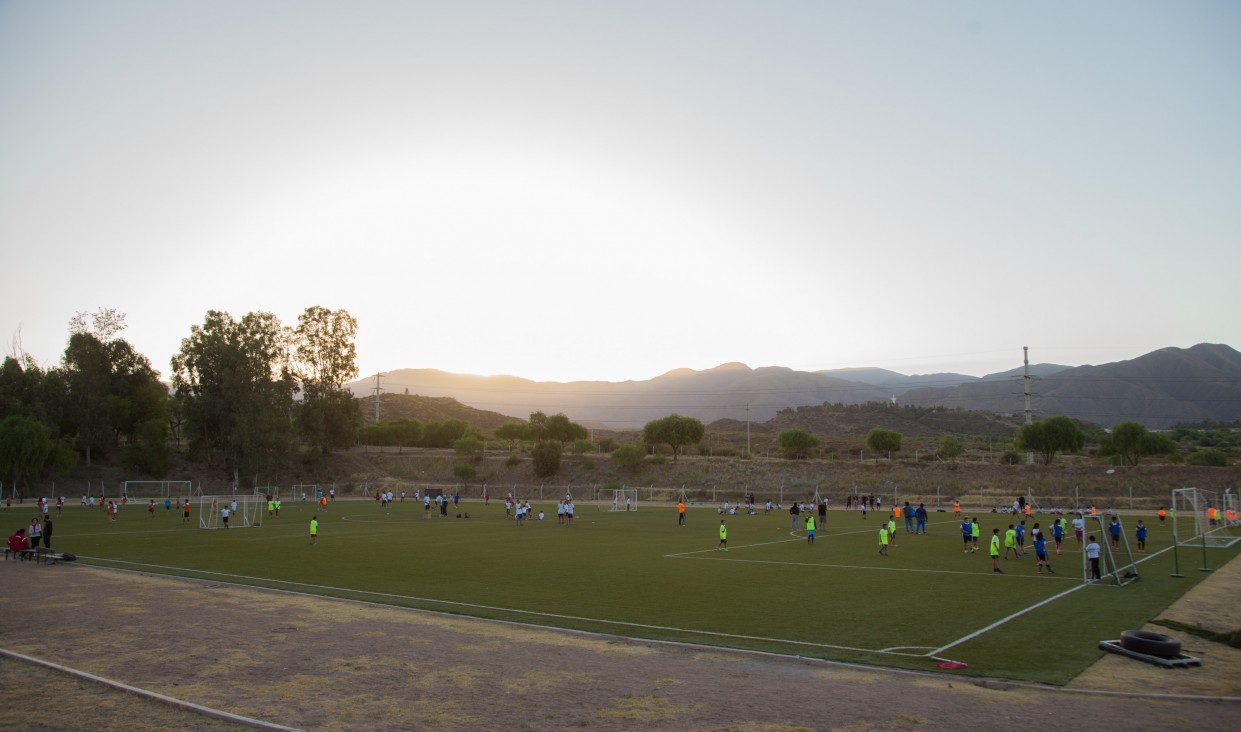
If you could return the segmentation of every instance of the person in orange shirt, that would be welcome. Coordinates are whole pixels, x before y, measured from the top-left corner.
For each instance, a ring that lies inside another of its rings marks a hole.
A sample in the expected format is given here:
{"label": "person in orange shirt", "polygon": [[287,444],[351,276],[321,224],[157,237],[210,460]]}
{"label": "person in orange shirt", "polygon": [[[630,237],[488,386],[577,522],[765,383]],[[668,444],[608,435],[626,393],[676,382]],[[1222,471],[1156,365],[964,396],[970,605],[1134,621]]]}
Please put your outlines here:
{"label": "person in orange shirt", "polygon": [[1161,506],[1158,511],[1158,515],[1161,526],[1165,524],[1166,514],[1166,510]]}
{"label": "person in orange shirt", "polygon": [[959,500],[954,499],[953,506],[955,516],[959,519],[961,512]]}
{"label": "person in orange shirt", "polygon": [[678,501],[678,526],[686,526],[685,505],[683,501]]}
{"label": "person in orange shirt", "polygon": [[1217,522],[1217,512],[1215,507],[1212,506],[1208,508],[1208,518],[1210,526],[1215,526]]}

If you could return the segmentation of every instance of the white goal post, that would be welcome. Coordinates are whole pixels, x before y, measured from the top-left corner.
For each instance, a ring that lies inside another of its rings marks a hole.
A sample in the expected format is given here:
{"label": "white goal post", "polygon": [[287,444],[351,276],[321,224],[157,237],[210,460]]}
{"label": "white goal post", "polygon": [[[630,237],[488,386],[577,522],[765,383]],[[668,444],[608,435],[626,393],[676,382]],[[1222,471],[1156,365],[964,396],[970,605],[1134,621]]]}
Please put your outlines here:
{"label": "white goal post", "polygon": [[1172,490],[1172,522],[1174,542],[1180,545],[1199,545],[1210,548],[1227,548],[1240,540],[1229,531],[1229,523],[1226,512],[1231,508],[1235,512],[1235,506],[1230,506],[1232,493],[1225,493],[1225,501],[1221,501],[1214,491],[1190,487]]}
{"label": "white goal post", "polygon": [[619,512],[636,511],[638,508],[638,489],[634,488],[621,488],[613,490],[613,496],[611,501],[606,508],[610,512]]}
{"label": "white goal post", "polygon": [[122,482],[122,495],[132,498],[190,498],[193,493],[193,482],[188,480],[167,480],[163,481],[151,480],[132,480]]}
{"label": "white goal post", "polygon": [[224,509],[228,509],[229,515],[228,528],[242,528],[257,527],[261,525],[266,502],[261,496],[238,494],[236,495],[203,495],[199,497],[199,526],[203,529],[218,529],[226,527],[223,521]]}

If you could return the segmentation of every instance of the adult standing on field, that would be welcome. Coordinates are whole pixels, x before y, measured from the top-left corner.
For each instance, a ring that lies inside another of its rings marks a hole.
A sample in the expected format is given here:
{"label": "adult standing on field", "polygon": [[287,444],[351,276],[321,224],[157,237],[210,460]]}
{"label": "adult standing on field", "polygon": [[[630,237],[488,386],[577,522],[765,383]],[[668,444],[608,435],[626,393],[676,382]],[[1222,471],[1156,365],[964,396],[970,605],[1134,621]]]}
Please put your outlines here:
{"label": "adult standing on field", "polygon": [[928,513],[924,504],[920,504],[918,508],[915,512],[916,526],[915,534],[926,534],[927,530],[926,526],[928,517]]}
{"label": "adult standing on field", "polygon": [[898,516],[903,516],[906,533],[914,533],[914,526],[913,522],[914,518],[914,511],[907,500],[903,506],[896,509]]}
{"label": "adult standing on field", "polygon": [[821,498],[818,507],[818,518],[817,525],[823,527],[826,525],[827,504],[827,498]]}
{"label": "adult standing on field", "polygon": [[678,526],[685,526],[686,524],[685,505],[683,500],[678,500]]}
{"label": "adult standing on field", "polygon": [[793,531],[798,528],[799,520],[799,515],[800,509],[797,501],[794,501],[790,507],[789,511],[791,518],[790,530]]}
{"label": "adult standing on field", "polygon": [[42,530],[42,538],[43,544],[46,549],[51,549],[51,544],[53,529],[53,524],[50,516],[45,515]]}

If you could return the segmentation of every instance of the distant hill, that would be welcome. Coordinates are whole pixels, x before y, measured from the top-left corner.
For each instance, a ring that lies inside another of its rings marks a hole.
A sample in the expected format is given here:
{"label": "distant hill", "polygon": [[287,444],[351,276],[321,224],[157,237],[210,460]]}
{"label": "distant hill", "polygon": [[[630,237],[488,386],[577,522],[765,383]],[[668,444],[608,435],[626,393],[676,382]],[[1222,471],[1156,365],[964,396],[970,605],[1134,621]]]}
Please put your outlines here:
{"label": "distant hill", "polygon": [[[630,429],[674,412],[707,422],[730,417],[763,421],[771,418],[781,409],[833,402],[852,404],[889,400],[892,391],[823,374],[796,371],[782,367],[751,368],[743,364],[729,363],[704,371],[678,369],[646,381],[604,382],[600,381],[538,382],[511,376],[478,376],[454,374],[433,369],[403,369],[386,373],[381,386],[392,391],[403,390],[429,396],[451,396],[473,407],[525,419],[536,409],[552,414],[563,412],[577,422],[597,428]],[[373,380],[360,380],[348,385],[359,398],[371,393]]]}
{"label": "distant hill", "polygon": [[[882,369],[852,369],[806,372],[780,367],[751,368],[742,363],[728,363],[706,370],[677,369],[646,381],[538,382],[512,376],[479,376],[455,374],[433,369],[402,369],[386,374],[381,384],[386,396],[403,392],[431,397],[451,397],[475,409],[526,420],[531,412],[564,413],[579,423],[596,429],[633,429],[674,412],[710,423],[725,420],[767,422],[785,410],[829,404],[860,405],[869,402],[968,410],[1001,415],[1024,415],[1022,368],[979,377],[950,373],[907,376]],[[1031,365],[1033,406],[1038,416],[1065,415],[1106,426],[1131,419],[1154,429],[1186,422],[1241,420],[1241,354],[1227,345],[1201,344],[1188,349],[1165,348],[1132,360],[1097,366]],[[359,398],[373,394],[374,379],[363,379],[348,385]]]}
{"label": "distant hill", "polygon": [[[1227,421],[1241,418],[1241,353],[1224,344],[1200,344],[1187,349],[1165,348],[1131,360],[1095,366],[1069,368],[1032,380],[1032,403],[1036,417],[1064,415],[1107,426],[1124,421],[1137,421],[1154,430],[1188,422]],[[1011,380],[988,380],[946,388],[911,389],[900,398],[902,403],[920,406],[946,406],[1008,414],[1023,414],[1024,406],[1023,386],[1019,370]]]}
{"label": "distant hill", "polygon": [[[380,400],[380,418],[384,420],[411,419],[424,423],[439,422],[456,419],[485,430],[492,430],[508,422],[515,421],[512,417],[467,406],[450,397],[430,397],[419,395],[391,394],[382,394]],[[375,412],[375,401],[373,395],[359,399],[360,405],[364,419],[368,422],[373,420]]]}

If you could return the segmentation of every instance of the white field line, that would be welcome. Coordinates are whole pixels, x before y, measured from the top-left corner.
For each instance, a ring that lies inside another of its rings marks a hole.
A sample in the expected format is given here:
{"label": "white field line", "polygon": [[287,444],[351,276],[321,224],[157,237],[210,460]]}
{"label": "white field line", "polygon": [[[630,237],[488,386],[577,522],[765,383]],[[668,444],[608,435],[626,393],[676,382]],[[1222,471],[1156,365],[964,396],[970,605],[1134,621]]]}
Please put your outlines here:
{"label": "white field line", "polygon": [[[471,603],[323,585],[164,565],[103,558],[94,558],[79,555],[80,558],[99,562],[153,568],[197,575],[206,575],[346,593],[493,611],[553,619],[696,635],[730,639],[747,640],[790,645],[865,653],[919,657],[923,655],[784,639],[726,633],[593,618]],[[324,597],[320,594],[309,592],[304,594],[316,597]]]}
{"label": "white field line", "polygon": [[[991,576],[990,572],[981,571],[941,570],[914,568],[834,564],[745,559],[722,556],[691,556],[695,554],[714,553],[714,550],[702,550],[696,552],[666,555],[666,558],[711,560],[728,562],[769,564],[805,567],[843,569],[870,571],[882,571],[905,572],[920,574],[944,574],[965,575],[978,577]],[[1026,579],[1033,579],[1041,581],[1074,581],[1069,577],[1062,577],[1058,575],[1026,575],[1006,574],[1005,578]]]}
{"label": "white field line", "polygon": [[[949,649],[978,637],[1014,619],[1077,591],[1093,585],[1083,583],[1065,591],[1020,610],[985,627],[980,629],[925,654],[932,658]],[[1135,565],[1148,561],[1172,549],[1172,547],[1168,547],[1135,562]]]}
{"label": "white field line", "polygon": [[204,716],[236,723],[256,729],[271,730],[275,732],[299,732],[298,728],[289,727],[216,709],[126,684],[122,682],[6,649],[0,649],[0,656],[47,668],[112,688],[136,695],[142,698],[156,701]]}

